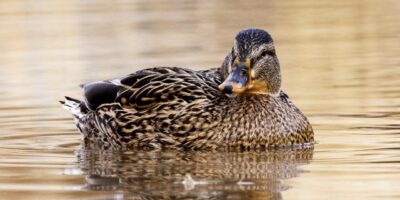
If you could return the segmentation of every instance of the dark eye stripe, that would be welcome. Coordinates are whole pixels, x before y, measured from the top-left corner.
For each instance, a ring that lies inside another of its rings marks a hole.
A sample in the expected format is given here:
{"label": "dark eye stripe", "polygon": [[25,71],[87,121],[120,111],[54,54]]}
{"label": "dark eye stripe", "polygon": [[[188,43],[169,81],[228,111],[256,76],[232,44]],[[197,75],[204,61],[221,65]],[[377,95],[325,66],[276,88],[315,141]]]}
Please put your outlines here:
{"label": "dark eye stripe", "polygon": [[264,57],[268,55],[270,56],[274,56],[275,55],[275,51],[271,50],[273,51],[267,50],[266,50],[262,52],[259,57]]}

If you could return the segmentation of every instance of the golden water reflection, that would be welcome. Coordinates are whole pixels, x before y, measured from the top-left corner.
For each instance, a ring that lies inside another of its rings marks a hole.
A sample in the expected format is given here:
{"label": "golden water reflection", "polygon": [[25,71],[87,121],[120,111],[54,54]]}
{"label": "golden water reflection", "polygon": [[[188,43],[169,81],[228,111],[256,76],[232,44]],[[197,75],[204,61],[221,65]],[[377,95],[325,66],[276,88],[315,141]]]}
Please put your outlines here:
{"label": "golden water reflection", "polygon": [[205,152],[128,152],[122,153],[83,149],[77,152],[79,167],[74,169],[86,175],[86,182],[85,189],[99,191],[118,191],[123,198],[148,199],[182,199],[187,198],[210,199],[282,199],[281,191],[286,191],[290,187],[285,184],[285,180],[298,176],[301,172],[299,166],[308,163],[313,154],[313,149],[293,150],[286,150],[267,152],[231,152],[214,154]]}

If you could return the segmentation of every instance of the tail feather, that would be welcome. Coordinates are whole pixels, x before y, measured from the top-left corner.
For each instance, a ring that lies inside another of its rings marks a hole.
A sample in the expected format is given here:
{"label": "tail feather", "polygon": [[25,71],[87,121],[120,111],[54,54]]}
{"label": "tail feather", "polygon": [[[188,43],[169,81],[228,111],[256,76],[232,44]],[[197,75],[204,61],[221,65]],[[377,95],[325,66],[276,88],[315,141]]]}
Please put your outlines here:
{"label": "tail feather", "polygon": [[65,99],[69,101],[72,101],[77,103],[81,103],[81,101],[67,96],[65,96]]}
{"label": "tail feather", "polygon": [[83,107],[85,107],[85,105],[82,101],[69,97],[66,96],[65,99],[65,101],[59,101],[62,105],[63,108],[71,112],[74,116],[79,118],[81,116],[86,113],[82,112],[87,109],[83,109]]}

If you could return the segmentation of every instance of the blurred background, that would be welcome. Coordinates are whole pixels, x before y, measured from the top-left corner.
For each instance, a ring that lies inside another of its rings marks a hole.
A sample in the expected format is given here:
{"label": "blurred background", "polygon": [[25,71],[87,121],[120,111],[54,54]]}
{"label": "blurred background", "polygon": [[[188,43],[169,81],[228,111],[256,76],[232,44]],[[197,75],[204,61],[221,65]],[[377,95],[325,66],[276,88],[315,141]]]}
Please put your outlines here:
{"label": "blurred background", "polygon": [[[108,1],[58,0],[54,1],[34,0],[0,1],[0,197],[17,199],[29,194],[33,198],[40,198],[44,192],[51,198],[97,197],[105,194],[85,187],[86,182],[83,177],[88,174],[82,167],[82,161],[76,155],[81,138],[74,126],[70,114],[62,109],[58,103],[65,95],[77,97],[81,95],[78,85],[85,82],[119,77],[143,68],[157,66],[179,66],[194,69],[203,69],[220,66],[226,54],[230,51],[234,36],[242,29],[252,27],[266,29],[274,39],[283,75],[283,90],[287,92],[296,105],[308,116],[315,130],[317,142],[310,163],[299,168],[297,175],[277,179],[285,182],[283,189],[271,189],[280,195],[250,195],[274,199],[284,198],[325,199],[351,198],[363,199],[400,198],[400,193],[397,187],[400,183],[400,14],[400,0],[363,0],[321,1],[313,0],[291,1],[287,0],[257,1],[160,0]],[[119,188],[105,193],[111,198],[122,198],[128,189]],[[212,192],[214,188],[207,188],[203,191]]]}

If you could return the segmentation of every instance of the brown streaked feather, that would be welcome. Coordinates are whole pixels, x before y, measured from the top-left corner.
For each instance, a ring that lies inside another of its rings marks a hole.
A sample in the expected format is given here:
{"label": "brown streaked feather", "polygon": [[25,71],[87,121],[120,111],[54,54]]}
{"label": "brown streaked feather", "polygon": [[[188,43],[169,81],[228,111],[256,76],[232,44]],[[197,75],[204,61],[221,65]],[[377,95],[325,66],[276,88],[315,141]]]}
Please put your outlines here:
{"label": "brown streaked feather", "polygon": [[[164,67],[142,70],[121,79],[117,85],[120,89],[114,101],[102,104],[93,111],[89,111],[81,116],[75,116],[78,127],[88,141],[100,141],[106,146],[114,148],[144,148],[148,149],[173,148],[200,149],[215,149],[223,147],[246,149],[254,149],[296,145],[313,142],[313,134],[312,129],[306,118],[293,104],[282,91],[278,97],[261,94],[248,95],[231,98],[220,92],[217,87],[221,82],[221,75],[219,70],[215,69],[200,71]],[[111,80],[106,83],[114,83],[117,81]]]}
{"label": "brown streaked feather", "polygon": [[[211,82],[205,78],[197,76],[195,71],[185,70],[178,68],[153,68],[140,71],[138,73],[132,74],[121,80],[121,84],[127,89],[123,91],[116,97],[115,101],[121,104],[123,108],[127,108],[144,109],[153,107],[156,104],[168,102],[179,99],[189,103],[195,100],[197,96],[206,96],[204,89],[215,89],[208,86],[206,81]],[[220,81],[215,79],[211,81]],[[218,91],[213,92],[218,94]],[[217,86],[218,82],[215,83]]]}

